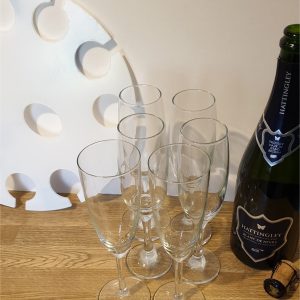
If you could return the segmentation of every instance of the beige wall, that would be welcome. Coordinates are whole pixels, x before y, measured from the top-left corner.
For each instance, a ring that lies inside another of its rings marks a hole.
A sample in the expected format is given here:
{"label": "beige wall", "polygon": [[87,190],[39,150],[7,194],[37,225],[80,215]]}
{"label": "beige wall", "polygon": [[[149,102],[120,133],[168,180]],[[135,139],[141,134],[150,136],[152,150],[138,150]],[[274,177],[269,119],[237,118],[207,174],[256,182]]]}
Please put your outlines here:
{"label": "beige wall", "polygon": [[217,98],[218,118],[230,126],[240,130],[248,136],[251,135],[262,112],[271,91],[276,65],[276,61],[279,51],[278,43],[284,27],[289,24],[299,22],[299,1],[294,0],[149,0],[75,0],[83,6],[103,24],[123,48],[139,80],[159,86],[164,92],[166,106],[170,105],[170,98],[178,90],[190,87],[200,87],[210,90]]}

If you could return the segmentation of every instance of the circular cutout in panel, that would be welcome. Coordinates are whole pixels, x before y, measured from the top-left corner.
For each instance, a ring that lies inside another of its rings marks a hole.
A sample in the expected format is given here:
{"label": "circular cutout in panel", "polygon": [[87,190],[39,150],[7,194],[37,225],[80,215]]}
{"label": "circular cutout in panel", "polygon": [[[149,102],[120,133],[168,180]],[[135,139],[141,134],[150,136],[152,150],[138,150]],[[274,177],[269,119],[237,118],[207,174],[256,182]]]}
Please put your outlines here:
{"label": "circular cutout in panel", "polygon": [[49,137],[53,137],[57,136],[61,133],[62,129],[62,123],[60,117],[50,108],[42,104],[34,103],[27,106],[24,111],[24,117],[27,124],[33,131],[42,136]]}
{"label": "circular cutout in panel", "polygon": [[52,173],[50,179],[50,183],[52,188],[55,192],[59,194],[63,194],[67,193],[67,194],[71,193],[78,194],[81,190],[81,186],[79,178],[76,174],[71,171],[64,169],[59,169]]}
{"label": "circular cutout in panel", "polygon": [[59,0],[56,6],[56,0],[54,4],[50,3],[43,3],[39,6],[37,8],[34,15],[34,23],[39,35],[44,39],[50,41],[54,41],[61,40],[65,36],[68,31],[69,27],[69,20],[67,15],[62,6],[64,2],[60,1]]}
{"label": "circular cutout in panel", "polygon": [[98,43],[93,41],[89,41],[82,44],[78,49],[76,53],[76,63],[78,67],[83,74],[89,78],[99,78],[107,74],[111,66],[111,55],[109,51]]}
{"label": "circular cutout in panel", "polygon": [[14,9],[12,5],[10,0],[0,0],[0,31],[6,31],[10,30],[13,25],[15,21],[15,14]]}
{"label": "circular cutout in panel", "polygon": [[93,112],[94,116],[98,122],[102,125],[106,127],[115,127],[118,123],[118,97],[112,94],[104,94],[97,98],[93,106]]}
{"label": "circular cutout in panel", "polygon": [[14,173],[10,175],[9,175],[6,180],[6,189],[9,191],[18,191],[31,192],[36,191],[36,187],[33,181],[28,175],[21,173]]}

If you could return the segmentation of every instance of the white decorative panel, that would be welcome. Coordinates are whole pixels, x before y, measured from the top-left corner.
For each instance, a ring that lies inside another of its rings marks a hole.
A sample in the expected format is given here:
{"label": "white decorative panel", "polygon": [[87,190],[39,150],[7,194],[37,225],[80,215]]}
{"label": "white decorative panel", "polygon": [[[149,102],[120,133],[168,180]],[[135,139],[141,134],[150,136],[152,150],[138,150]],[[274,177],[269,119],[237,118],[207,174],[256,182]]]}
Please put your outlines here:
{"label": "white decorative panel", "polygon": [[1,104],[0,179],[0,204],[16,207],[16,201],[7,190],[37,191],[33,199],[26,201],[25,209],[38,211],[62,209],[71,206],[70,200],[57,194],[72,192],[77,193],[82,202],[83,197],[79,181],[76,162],[77,155],[84,146],[97,140],[116,137],[117,105],[117,94],[124,87],[133,83],[132,71],[119,46],[100,24],[82,8],[70,0],[44,2],[36,0],[19,1],[15,0],[7,1],[1,0],[0,11],[4,7],[0,14],[2,19],[0,23],[0,97]]}

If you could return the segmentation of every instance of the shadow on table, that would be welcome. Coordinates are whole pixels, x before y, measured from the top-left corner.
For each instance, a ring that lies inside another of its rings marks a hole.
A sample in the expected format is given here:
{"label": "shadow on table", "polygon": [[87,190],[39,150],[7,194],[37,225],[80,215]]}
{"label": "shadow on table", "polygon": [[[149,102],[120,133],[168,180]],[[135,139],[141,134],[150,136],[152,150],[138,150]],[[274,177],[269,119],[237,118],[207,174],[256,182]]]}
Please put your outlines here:
{"label": "shadow on table", "polygon": [[[26,201],[30,200],[34,197],[36,193],[35,192],[21,191],[9,191],[9,192],[16,200],[16,208],[24,208],[25,210],[25,205]],[[81,204],[79,197],[78,198],[77,194],[63,193],[58,193],[59,196],[65,197],[69,199],[72,205],[73,206],[66,208],[60,210],[74,209],[79,205]]]}

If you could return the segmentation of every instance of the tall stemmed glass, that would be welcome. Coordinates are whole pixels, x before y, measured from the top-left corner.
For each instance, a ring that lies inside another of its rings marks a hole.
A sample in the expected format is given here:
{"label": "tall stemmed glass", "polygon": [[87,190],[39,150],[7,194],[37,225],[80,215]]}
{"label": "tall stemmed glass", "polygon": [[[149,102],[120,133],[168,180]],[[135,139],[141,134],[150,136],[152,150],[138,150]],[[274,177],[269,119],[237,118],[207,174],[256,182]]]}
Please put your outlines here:
{"label": "tall stemmed glass", "polygon": [[[217,118],[216,98],[213,94],[208,91],[203,89],[196,88],[194,89],[187,89],[180,91],[173,96],[171,109],[172,107],[171,121],[170,132],[171,142],[175,143],[179,142],[180,129],[183,124],[189,120],[196,118],[200,118],[204,117],[209,118]],[[206,226],[205,232],[202,240],[203,244],[207,243],[211,237],[212,234],[210,226]]]}
{"label": "tall stemmed glass", "polygon": [[91,144],[83,149],[79,154],[77,159],[78,169],[86,200],[89,215],[98,235],[100,242],[115,256],[117,265],[118,275],[118,279],[110,281],[103,286],[99,292],[98,299],[137,299],[150,299],[150,292],[146,285],[139,279],[132,277],[125,277],[122,273],[122,263],[121,259],[126,255],[131,245],[139,219],[140,187],[140,154],[138,149],[133,145],[127,142],[119,140],[105,140]]}
{"label": "tall stemmed glass", "polygon": [[[208,118],[197,118],[184,123],[180,131],[182,142],[190,144],[200,148],[208,154],[211,160],[210,177],[207,203],[202,230],[201,239],[206,226],[213,219],[219,211],[222,205],[226,191],[228,178],[229,158],[229,152],[228,131],[226,126],[217,120]],[[184,264],[184,278],[187,280],[197,284],[206,283],[212,280],[218,275],[220,268],[220,262],[216,255],[211,251],[203,247],[200,239],[193,254]]]}
{"label": "tall stemmed glass", "polygon": [[183,124],[189,120],[196,118],[200,118],[204,117],[209,118],[217,118],[216,100],[213,94],[205,90],[201,89],[187,89],[179,92],[174,95],[172,99],[172,116],[171,141],[173,143],[179,142],[180,129]]}
{"label": "tall stemmed glass", "polygon": [[164,107],[163,103],[162,92],[156,87],[152,85],[146,84],[136,84],[123,88],[119,94],[118,117],[119,121],[125,117],[132,114],[139,113],[148,113],[153,114],[159,117],[164,121]]}
{"label": "tall stemmed glass", "polygon": [[[183,299],[205,299],[199,288],[193,284],[182,281],[182,264],[183,260],[190,256],[198,240],[205,210],[210,166],[210,160],[207,154],[199,148],[185,144],[171,144],[162,147],[155,151],[150,157],[148,163],[149,168],[151,193],[153,204],[153,214],[159,236],[162,244],[166,251],[174,261],[175,275],[175,281],[169,282],[161,286],[155,293],[154,300]],[[183,213],[188,221],[186,224],[178,224],[177,217],[182,218]]]}
{"label": "tall stemmed glass", "polygon": [[[118,121],[129,115],[139,113],[145,113],[152,114],[160,118],[165,122],[164,106],[163,101],[162,93],[160,89],[153,85],[140,83],[131,85],[122,89],[119,94],[118,113]],[[144,240],[144,232],[142,222],[140,221],[135,237],[138,241],[143,242]],[[150,231],[151,237],[153,241],[158,240],[158,237],[154,228],[153,218],[152,218]],[[165,140],[167,138],[167,132],[164,127]]]}
{"label": "tall stemmed glass", "polygon": [[169,271],[172,261],[161,246],[154,244],[151,237],[152,203],[149,191],[149,186],[148,167],[147,163],[150,155],[153,151],[161,146],[164,141],[164,124],[163,120],[156,116],[151,114],[140,113],[127,116],[120,121],[118,125],[118,130],[121,138],[135,145],[140,150],[141,156],[141,172],[142,176],[141,205],[141,219],[144,232],[144,243],[133,247],[129,252],[126,258],[126,262],[129,270],[138,277],[144,279],[151,279],[160,277]]}

